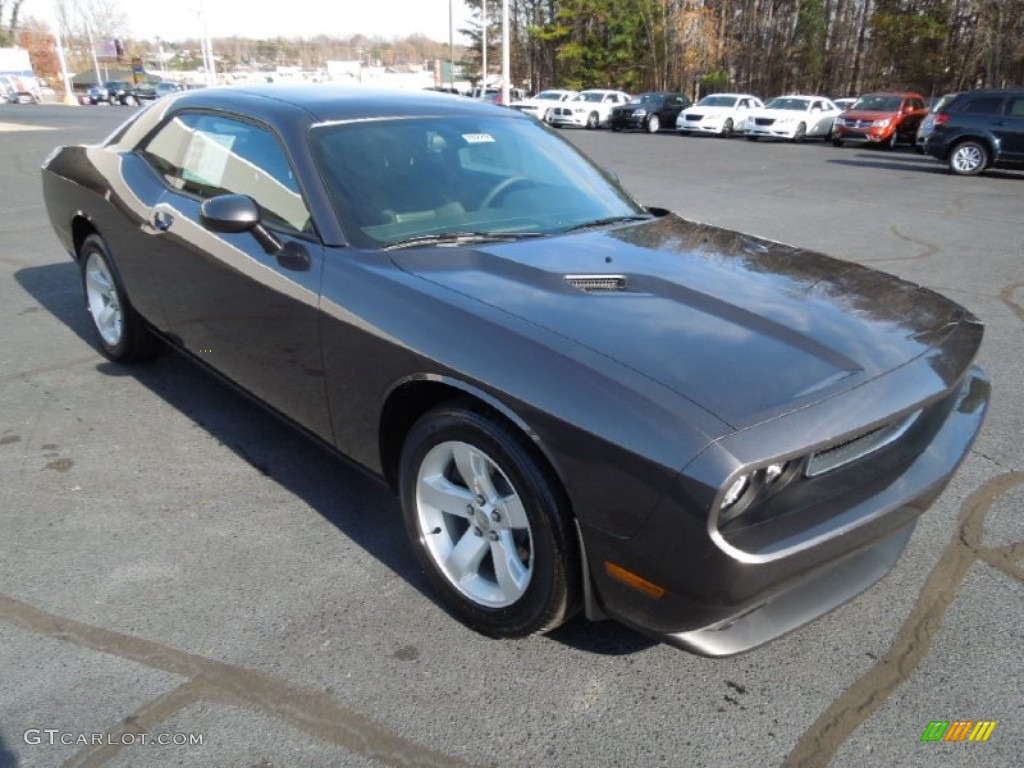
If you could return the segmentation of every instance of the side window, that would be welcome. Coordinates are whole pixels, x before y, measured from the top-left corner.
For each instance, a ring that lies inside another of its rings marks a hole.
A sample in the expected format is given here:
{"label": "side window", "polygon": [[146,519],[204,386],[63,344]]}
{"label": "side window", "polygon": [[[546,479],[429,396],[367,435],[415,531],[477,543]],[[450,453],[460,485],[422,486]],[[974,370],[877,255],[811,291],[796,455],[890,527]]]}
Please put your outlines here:
{"label": "side window", "polygon": [[908,105],[907,105],[910,110],[920,110],[925,109],[925,105],[923,101],[917,98],[912,98],[908,100]]}
{"label": "side window", "polygon": [[216,115],[195,113],[180,116],[181,121],[189,130],[189,140],[181,164],[180,179],[182,191],[205,198],[223,194],[241,194],[251,196],[259,206],[267,224],[303,232],[310,231],[310,216],[286,157],[276,137],[266,129],[242,121]]}
{"label": "side window", "polygon": [[999,113],[1002,104],[1003,98],[998,96],[982,96],[969,101],[963,106],[962,112],[969,114],[984,114],[986,115]]}
{"label": "side window", "polygon": [[169,185],[177,189],[181,188],[181,173],[180,162],[191,136],[190,128],[177,115],[151,137],[139,151],[141,155],[165,181]]}
{"label": "side window", "polygon": [[1024,118],[1024,95],[1019,96],[1009,97],[1006,108],[1006,113],[1011,116]]}

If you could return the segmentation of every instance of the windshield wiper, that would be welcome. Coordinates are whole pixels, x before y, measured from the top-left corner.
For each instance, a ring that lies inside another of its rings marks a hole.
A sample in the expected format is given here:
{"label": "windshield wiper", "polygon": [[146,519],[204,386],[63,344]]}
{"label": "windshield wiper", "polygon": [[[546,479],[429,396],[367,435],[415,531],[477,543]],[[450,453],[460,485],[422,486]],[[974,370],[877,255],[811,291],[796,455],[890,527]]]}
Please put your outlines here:
{"label": "windshield wiper", "polygon": [[591,228],[595,228],[618,223],[647,220],[654,218],[652,215],[632,215],[608,217],[589,221],[563,229],[562,232],[571,232]]}
{"label": "windshield wiper", "polygon": [[454,231],[414,236],[391,243],[384,247],[384,250],[393,250],[412,247],[440,245],[441,246],[501,242],[506,242],[545,236],[548,233],[536,232],[494,232]]}

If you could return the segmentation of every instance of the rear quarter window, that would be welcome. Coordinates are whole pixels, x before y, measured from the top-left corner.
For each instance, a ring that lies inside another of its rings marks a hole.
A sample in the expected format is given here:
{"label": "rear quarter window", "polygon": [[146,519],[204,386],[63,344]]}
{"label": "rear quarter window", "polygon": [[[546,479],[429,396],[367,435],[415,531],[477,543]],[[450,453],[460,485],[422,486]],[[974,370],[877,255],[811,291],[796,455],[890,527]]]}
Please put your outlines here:
{"label": "rear quarter window", "polygon": [[1003,102],[1003,97],[999,96],[985,96],[981,97],[976,97],[967,101],[962,107],[961,112],[968,114],[975,114],[990,115],[999,113]]}

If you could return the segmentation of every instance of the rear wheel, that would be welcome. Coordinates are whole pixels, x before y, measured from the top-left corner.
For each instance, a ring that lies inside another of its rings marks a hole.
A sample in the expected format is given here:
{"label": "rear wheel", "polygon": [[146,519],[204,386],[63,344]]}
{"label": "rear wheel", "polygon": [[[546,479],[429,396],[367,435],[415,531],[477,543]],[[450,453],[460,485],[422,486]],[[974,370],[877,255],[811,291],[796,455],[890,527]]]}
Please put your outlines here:
{"label": "rear wheel", "polygon": [[560,625],[576,611],[580,586],[580,559],[572,522],[559,488],[512,427],[469,403],[455,403],[432,409],[414,425],[402,449],[399,480],[405,527],[419,561],[447,608],[466,625],[491,636],[514,637],[547,631]]}
{"label": "rear wheel", "polygon": [[141,361],[152,358],[158,350],[158,343],[142,319],[131,305],[124,290],[122,282],[104,241],[97,235],[89,235],[80,248],[79,260],[87,310],[98,338],[100,348],[104,355],[115,362],[127,363]]}
{"label": "rear wheel", "polygon": [[658,115],[655,114],[650,116],[647,125],[647,131],[652,134],[657,133],[660,129],[660,119]]}
{"label": "rear wheel", "polygon": [[974,140],[966,140],[957,144],[950,153],[948,160],[948,165],[951,171],[958,175],[976,175],[981,173],[988,164],[988,150],[983,144]]}

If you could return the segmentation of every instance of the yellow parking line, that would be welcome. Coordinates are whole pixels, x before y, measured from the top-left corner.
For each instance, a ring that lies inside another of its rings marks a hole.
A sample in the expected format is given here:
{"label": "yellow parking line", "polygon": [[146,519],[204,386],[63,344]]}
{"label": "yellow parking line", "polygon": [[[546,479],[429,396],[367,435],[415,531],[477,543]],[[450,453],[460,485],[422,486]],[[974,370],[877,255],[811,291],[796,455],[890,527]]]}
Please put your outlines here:
{"label": "yellow parking line", "polygon": [[21,124],[0,122],[0,132],[38,131],[46,131],[55,130],[53,127]]}

